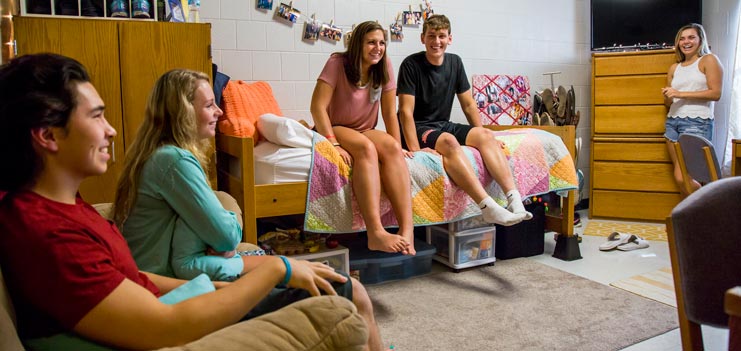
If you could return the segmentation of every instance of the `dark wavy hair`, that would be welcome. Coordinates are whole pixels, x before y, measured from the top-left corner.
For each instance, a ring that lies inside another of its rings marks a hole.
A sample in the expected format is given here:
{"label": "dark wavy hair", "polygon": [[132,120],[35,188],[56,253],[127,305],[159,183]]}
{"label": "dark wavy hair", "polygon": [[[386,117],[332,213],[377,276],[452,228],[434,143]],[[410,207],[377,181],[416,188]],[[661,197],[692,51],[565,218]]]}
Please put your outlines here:
{"label": "dark wavy hair", "polygon": [[32,146],[31,130],[48,127],[60,127],[66,129],[70,114],[77,104],[77,84],[90,81],[89,76],[84,67],[77,60],[54,54],[35,54],[18,57],[0,67],[0,126],[0,158],[4,164],[9,165],[0,175],[0,189],[7,191],[14,191],[32,186],[44,166],[42,158]]}
{"label": "dark wavy hair", "polygon": [[[378,23],[374,21],[367,21],[361,23],[354,28],[347,49],[344,53],[340,53],[343,57],[345,72],[347,79],[353,84],[359,83],[361,76],[361,67],[363,55],[364,36],[368,33],[373,31],[380,30],[383,32],[384,40],[387,41],[387,34],[383,27]],[[384,55],[378,63],[370,67],[369,78],[369,82],[373,82],[371,86],[376,88],[386,84],[389,80],[389,75],[387,71],[387,58],[386,51],[384,51]]]}

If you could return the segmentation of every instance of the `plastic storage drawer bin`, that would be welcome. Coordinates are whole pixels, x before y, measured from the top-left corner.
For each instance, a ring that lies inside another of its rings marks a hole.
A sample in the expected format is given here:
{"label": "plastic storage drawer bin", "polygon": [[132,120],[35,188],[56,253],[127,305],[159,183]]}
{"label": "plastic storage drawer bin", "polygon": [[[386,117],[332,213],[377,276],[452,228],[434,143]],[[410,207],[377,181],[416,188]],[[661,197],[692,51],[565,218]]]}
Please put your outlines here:
{"label": "plastic storage drawer bin", "polygon": [[351,275],[356,276],[364,284],[374,284],[393,280],[404,279],[423,274],[430,273],[432,258],[436,249],[423,241],[415,240],[415,244],[416,256],[410,256],[397,253],[389,253],[368,250],[367,243],[363,242],[359,245],[350,245],[345,243],[350,249],[350,263]]}
{"label": "plastic storage drawer bin", "polygon": [[437,225],[440,227],[447,227],[448,232],[460,232],[471,229],[475,229],[487,227],[492,228],[496,225],[485,221],[481,215],[472,217],[448,223],[449,224]]}
{"label": "plastic storage drawer bin", "polygon": [[486,264],[492,264],[496,260],[494,251],[496,228],[492,227],[488,227],[473,229],[457,232],[452,232],[447,230],[447,226],[431,226],[427,228],[427,241],[436,248],[436,255],[432,258],[455,269],[471,267]]}
{"label": "plastic storage drawer bin", "polygon": [[339,246],[333,249],[323,248],[319,251],[314,253],[308,253],[290,256],[291,258],[316,262],[321,262],[328,265],[336,270],[340,270],[349,274],[349,250],[345,247]]}

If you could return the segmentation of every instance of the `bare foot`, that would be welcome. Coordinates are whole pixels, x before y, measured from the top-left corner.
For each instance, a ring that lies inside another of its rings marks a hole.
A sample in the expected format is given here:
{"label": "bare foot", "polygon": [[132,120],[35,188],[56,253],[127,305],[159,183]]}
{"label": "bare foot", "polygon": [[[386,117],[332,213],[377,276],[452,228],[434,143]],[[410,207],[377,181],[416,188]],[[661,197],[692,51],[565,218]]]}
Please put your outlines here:
{"label": "bare foot", "polygon": [[409,245],[402,236],[389,233],[384,230],[376,232],[368,232],[368,248],[371,250],[393,253],[407,251],[408,245]]}
{"label": "bare foot", "polygon": [[400,232],[399,235],[401,235],[405,240],[408,244],[404,253],[405,255],[409,255],[413,256],[416,255],[416,251],[414,247],[414,234],[413,230],[410,230],[406,232]]}

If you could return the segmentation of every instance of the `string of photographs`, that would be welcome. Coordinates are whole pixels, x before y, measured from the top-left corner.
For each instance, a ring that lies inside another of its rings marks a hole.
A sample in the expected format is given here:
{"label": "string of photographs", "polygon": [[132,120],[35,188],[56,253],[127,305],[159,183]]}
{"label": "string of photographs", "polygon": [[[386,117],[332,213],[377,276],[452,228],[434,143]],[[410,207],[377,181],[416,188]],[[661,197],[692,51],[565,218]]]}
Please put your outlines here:
{"label": "string of photographs", "polygon": [[[320,38],[330,41],[340,42],[344,37],[345,46],[349,43],[349,39],[354,28],[344,33],[339,27],[334,25],[334,19],[328,22],[323,22],[317,19],[314,15],[304,21],[304,30],[302,38],[306,41],[312,42],[316,41]],[[419,5],[420,11],[413,11],[410,4],[408,11],[404,11],[397,14],[395,21],[389,25],[390,41],[402,41],[404,37],[403,32],[403,26],[419,26],[430,16],[434,13],[430,0],[425,0],[424,3]],[[293,7],[292,1],[287,4],[283,3],[279,4],[275,11],[275,18],[293,24],[298,23],[301,16],[301,11]],[[257,0],[256,7],[261,10],[269,11],[273,9],[273,0]]]}

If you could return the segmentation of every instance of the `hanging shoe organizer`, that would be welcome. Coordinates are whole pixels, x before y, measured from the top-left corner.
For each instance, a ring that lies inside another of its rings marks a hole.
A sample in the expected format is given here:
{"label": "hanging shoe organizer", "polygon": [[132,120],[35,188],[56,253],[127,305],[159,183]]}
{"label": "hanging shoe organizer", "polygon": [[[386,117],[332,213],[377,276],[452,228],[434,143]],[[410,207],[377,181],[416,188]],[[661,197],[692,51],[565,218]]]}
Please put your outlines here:
{"label": "hanging shoe organizer", "polygon": [[557,71],[555,72],[547,72],[542,75],[550,75],[551,87],[547,88],[540,92],[535,91],[533,99],[533,125],[553,125],[557,126],[570,125],[577,126],[580,118],[580,113],[575,108],[575,95],[573,85],[567,90],[564,86],[560,85],[556,89],[554,85],[553,76],[562,72]]}
{"label": "hanging shoe organizer", "polygon": [[166,0],[20,0],[21,14],[24,15],[40,16],[47,15],[55,16],[86,17],[101,17],[134,18],[164,21],[166,16]]}

